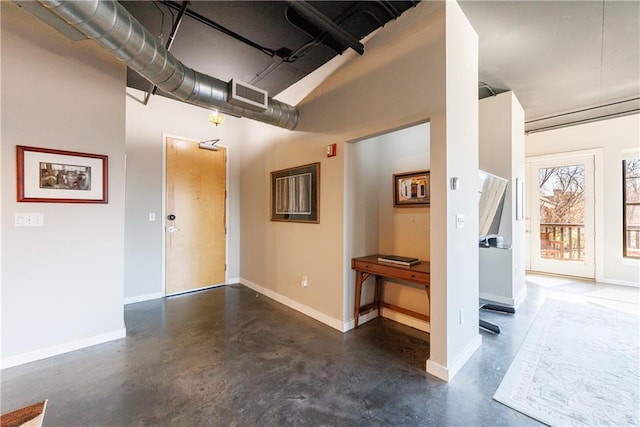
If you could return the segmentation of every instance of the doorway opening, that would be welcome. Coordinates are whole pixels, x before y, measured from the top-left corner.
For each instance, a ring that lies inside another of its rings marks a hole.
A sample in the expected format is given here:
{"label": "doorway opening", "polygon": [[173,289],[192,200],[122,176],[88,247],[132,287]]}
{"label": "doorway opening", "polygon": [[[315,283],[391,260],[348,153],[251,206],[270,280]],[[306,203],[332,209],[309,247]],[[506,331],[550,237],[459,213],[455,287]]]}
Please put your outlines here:
{"label": "doorway opening", "polygon": [[595,154],[577,154],[540,158],[527,159],[528,177],[528,223],[529,243],[528,270],[546,273],[595,279],[595,177],[594,170]]}
{"label": "doorway opening", "polygon": [[[399,130],[345,144],[345,246],[344,251],[346,259],[376,254],[390,254],[430,261],[430,210],[429,205],[394,207],[394,175],[428,171],[430,167],[430,123],[426,122]],[[400,284],[391,280],[385,280],[382,289],[382,302],[428,316],[430,303],[423,286]],[[380,313],[375,309],[359,317],[361,325],[379,315],[426,332],[430,332],[430,323],[423,320],[382,308]],[[352,318],[354,309],[353,287],[348,285],[345,289],[345,319]],[[375,299],[375,287],[372,279],[362,287],[361,304],[366,305]],[[354,283],[355,275],[348,261],[345,265],[345,283]]]}
{"label": "doorway opening", "polygon": [[164,211],[164,293],[168,296],[226,284],[226,239],[227,149],[219,145],[217,150],[200,149],[198,142],[181,138],[167,136],[165,140],[164,161],[165,168]]}

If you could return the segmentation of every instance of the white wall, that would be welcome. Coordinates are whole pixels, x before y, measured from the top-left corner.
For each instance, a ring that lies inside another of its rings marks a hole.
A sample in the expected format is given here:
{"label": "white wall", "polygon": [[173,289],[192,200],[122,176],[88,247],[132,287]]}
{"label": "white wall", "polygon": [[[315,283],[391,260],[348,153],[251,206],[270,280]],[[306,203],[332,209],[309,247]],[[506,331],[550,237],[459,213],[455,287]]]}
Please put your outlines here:
{"label": "white wall", "polygon": [[[478,106],[477,93],[473,93],[477,88],[478,58],[478,37],[457,4],[447,1],[446,26],[446,98],[445,121],[440,121],[437,113],[431,116],[431,178],[432,190],[431,208],[431,315],[431,353],[427,365],[427,371],[449,380],[481,344],[481,338],[478,332],[478,254],[477,247],[478,225],[477,181],[478,167]],[[459,178],[459,190],[451,190],[449,184],[452,177]],[[463,215],[464,228],[456,228],[457,215]],[[447,144],[438,143],[444,135]]]}
{"label": "white wall", "polygon": [[[163,134],[182,137],[190,140],[201,141],[220,138],[219,144],[228,147],[227,183],[228,187],[227,237],[228,241],[227,276],[230,282],[238,282],[240,262],[239,254],[240,218],[240,161],[243,130],[249,120],[227,117],[223,124],[216,127],[207,121],[209,110],[159,96],[152,97],[146,106],[140,101],[145,96],[143,92],[128,88],[126,102],[126,141],[127,163],[126,196],[125,299],[128,303],[163,296],[162,274],[163,270],[162,245],[164,226],[162,183],[163,160],[162,156]],[[156,213],[156,222],[150,222],[147,217],[152,212]]]}
{"label": "white wall", "polygon": [[509,181],[506,192],[499,233],[504,239],[504,246],[510,246],[511,250],[497,249],[480,249],[480,297],[508,305],[516,305],[526,294],[525,277],[525,219],[516,220],[516,181],[520,180],[524,185],[525,174],[524,155],[524,111],[513,92],[505,92],[496,96],[482,99],[479,103],[479,163],[480,169],[504,178]]}
{"label": "white wall", "polygon": [[531,134],[525,137],[525,152],[527,157],[546,155],[591,149],[603,149],[602,161],[604,182],[596,183],[596,213],[601,212],[603,216],[600,220],[603,225],[603,234],[596,237],[596,280],[614,284],[640,286],[640,261],[622,257],[623,234],[622,219],[622,159],[631,156],[640,156],[640,115],[629,116]]}
{"label": "white wall", "polygon": [[[344,254],[347,259],[379,253],[379,223],[380,219],[379,208],[379,193],[378,170],[380,162],[380,138],[376,137],[353,143],[344,144],[345,188],[345,197],[344,201],[345,211],[345,230],[351,230],[350,234],[345,232],[345,241]],[[363,301],[369,302],[373,301],[374,293],[373,285],[363,285],[362,295]],[[354,308],[344,305],[343,319],[347,319],[353,316]],[[344,279],[345,283],[349,282],[354,274],[353,271],[347,271]],[[363,323],[370,316],[360,318]],[[349,298],[348,294],[344,296],[345,300]]]}
{"label": "white wall", "polygon": [[[10,2],[1,2],[2,92],[1,104],[2,194],[2,279],[2,350],[2,366],[7,367],[124,336],[123,304],[124,246],[124,201],[125,67],[91,42],[71,42],[51,28]],[[108,155],[108,204],[16,203],[16,144]],[[44,213],[44,227],[14,227],[15,213]]]}

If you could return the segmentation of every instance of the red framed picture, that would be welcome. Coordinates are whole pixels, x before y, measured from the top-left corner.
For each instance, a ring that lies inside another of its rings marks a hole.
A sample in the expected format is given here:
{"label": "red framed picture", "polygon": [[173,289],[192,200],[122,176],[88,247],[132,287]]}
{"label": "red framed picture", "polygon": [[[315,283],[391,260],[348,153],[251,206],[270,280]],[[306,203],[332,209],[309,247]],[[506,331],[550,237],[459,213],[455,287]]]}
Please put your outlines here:
{"label": "red framed picture", "polygon": [[36,147],[17,146],[17,202],[73,203],[108,203],[108,156],[102,155],[67,151]]}

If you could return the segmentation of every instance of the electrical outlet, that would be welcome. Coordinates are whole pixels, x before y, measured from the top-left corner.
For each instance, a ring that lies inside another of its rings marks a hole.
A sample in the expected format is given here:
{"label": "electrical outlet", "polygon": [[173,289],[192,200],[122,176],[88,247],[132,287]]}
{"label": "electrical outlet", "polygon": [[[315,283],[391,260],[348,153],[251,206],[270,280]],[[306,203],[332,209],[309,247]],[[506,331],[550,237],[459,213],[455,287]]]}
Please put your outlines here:
{"label": "electrical outlet", "polygon": [[463,214],[457,214],[456,217],[456,228],[463,228],[464,226],[465,219]]}
{"label": "electrical outlet", "polygon": [[303,276],[301,282],[301,286],[305,288],[308,286],[308,280],[307,276]]}

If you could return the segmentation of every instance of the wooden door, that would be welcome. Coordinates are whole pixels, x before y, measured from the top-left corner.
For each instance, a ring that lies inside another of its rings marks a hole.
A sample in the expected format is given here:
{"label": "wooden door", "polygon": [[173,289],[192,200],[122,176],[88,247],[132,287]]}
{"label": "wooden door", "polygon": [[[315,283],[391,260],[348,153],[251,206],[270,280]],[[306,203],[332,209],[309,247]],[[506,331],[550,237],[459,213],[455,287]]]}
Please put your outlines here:
{"label": "wooden door", "polygon": [[226,225],[226,150],[222,147],[217,151],[200,149],[198,143],[172,138],[166,138],[166,189],[165,290],[166,295],[187,292],[225,283]]}

